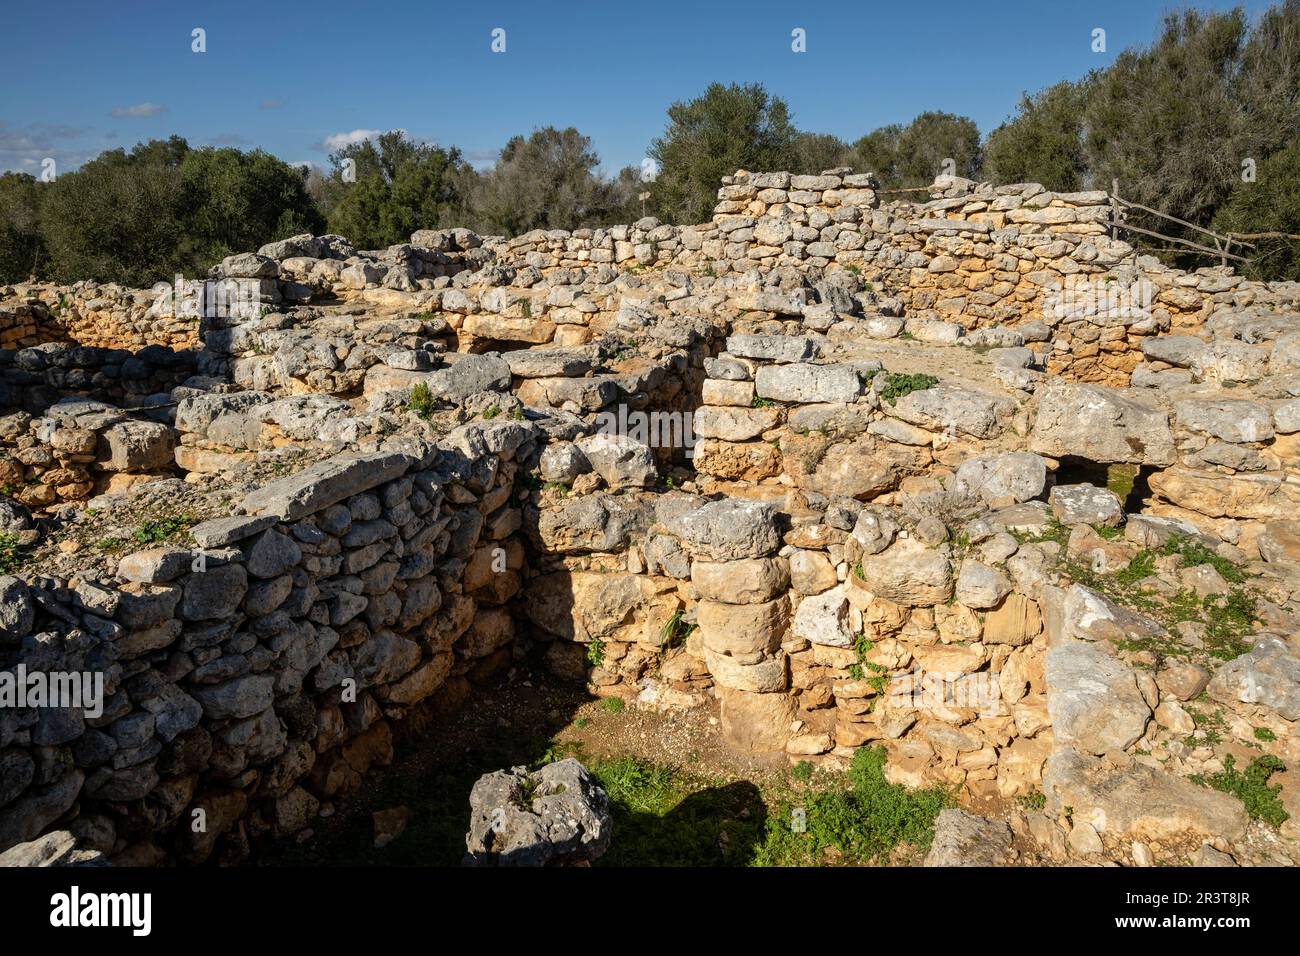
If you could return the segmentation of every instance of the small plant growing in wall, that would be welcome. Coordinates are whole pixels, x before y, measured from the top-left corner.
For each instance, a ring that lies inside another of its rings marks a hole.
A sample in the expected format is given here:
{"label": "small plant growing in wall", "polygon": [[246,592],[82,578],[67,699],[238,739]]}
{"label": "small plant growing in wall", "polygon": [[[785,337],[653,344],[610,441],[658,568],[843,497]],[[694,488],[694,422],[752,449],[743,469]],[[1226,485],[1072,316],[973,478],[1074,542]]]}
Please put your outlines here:
{"label": "small plant growing in wall", "polygon": [[419,382],[412,388],[408,402],[408,408],[422,418],[428,418],[434,410],[434,400],[428,385],[424,382]]}
{"label": "small plant growing in wall", "polygon": [[605,657],[605,647],[603,641],[596,640],[589,643],[587,649],[587,661],[593,667],[598,667],[602,665]]}
{"label": "small plant growing in wall", "polygon": [[688,624],[684,622],[682,609],[678,608],[673,614],[660,631],[660,644],[661,650],[666,650],[684,643],[686,639],[695,628],[695,624]]}
{"label": "small plant growing in wall", "polygon": [[198,522],[197,518],[187,512],[183,512],[144,522],[133,531],[132,537],[136,543],[149,544],[163,542],[173,538]]}

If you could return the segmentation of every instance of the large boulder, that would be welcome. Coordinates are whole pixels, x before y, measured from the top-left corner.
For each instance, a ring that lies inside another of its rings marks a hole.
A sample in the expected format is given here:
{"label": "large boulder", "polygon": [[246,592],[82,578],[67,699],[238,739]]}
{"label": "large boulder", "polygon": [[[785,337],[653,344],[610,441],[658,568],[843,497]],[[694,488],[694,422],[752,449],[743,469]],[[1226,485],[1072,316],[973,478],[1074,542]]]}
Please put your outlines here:
{"label": "large boulder", "polygon": [[930,849],[923,863],[925,867],[953,866],[966,867],[1004,866],[1007,862],[1006,856],[1011,847],[1012,834],[1008,825],[1002,821],[985,818],[959,808],[944,808],[937,816],[934,826],[934,835]]}
{"label": "large boulder", "polygon": [[1300,655],[1282,638],[1269,636],[1259,640],[1251,651],[1223,665],[1216,671],[1207,688],[1210,695],[1216,699],[1229,704],[1238,703],[1258,704],[1274,710],[1288,721],[1300,720]]}
{"label": "large boulder", "polygon": [[848,365],[819,365],[797,363],[761,367],[755,375],[756,393],[763,398],[795,403],[844,402],[855,401],[861,390],[861,382],[856,370]]}
{"label": "large boulder", "polygon": [[1135,672],[1124,663],[1092,647],[1084,645],[1069,645],[1050,649],[1046,655],[1045,670],[1048,708],[1056,741],[1062,744],[1071,744],[1083,751],[1098,754],[1127,749],[1143,736],[1152,713],[1138,686]]}
{"label": "large boulder", "polygon": [[727,339],[727,352],[731,355],[746,358],[767,360],[787,363],[802,362],[815,358],[820,354],[822,344],[819,340],[809,337],[736,334]]}
{"label": "large boulder", "polygon": [[963,434],[982,439],[995,437],[1009,424],[1017,408],[1016,403],[1009,398],[959,386],[944,383],[933,387],[912,392],[898,399],[896,405],[884,404],[882,410],[911,424],[947,434]]}
{"label": "large boulder", "polygon": [[0,576],[0,643],[16,643],[30,632],[34,623],[36,607],[35,602],[26,583],[16,576]]}
{"label": "large boulder", "polygon": [[1046,478],[1046,462],[1039,455],[1026,452],[1018,452],[1001,455],[978,457],[963,462],[955,473],[954,488],[962,493],[977,496],[987,502],[1010,497],[1018,504],[1039,497],[1044,489]]}
{"label": "large boulder", "polygon": [[1300,564],[1300,520],[1283,519],[1268,522],[1258,539],[1258,547],[1263,560],[1270,563]]}
{"label": "large boulder", "polygon": [[547,765],[532,773],[522,766],[485,775],[476,782],[470,794],[471,817],[464,864],[470,866],[559,866],[589,863],[607,851],[613,830],[607,795],[578,760],[569,758]]}
{"label": "large boulder", "polygon": [[58,830],[49,832],[35,840],[18,844],[0,854],[0,867],[44,867],[55,866],[64,867],[107,866],[108,862],[100,851],[82,845],[72,833],[66,830]]}
{"label": "large boulder", "polygon": [[585,457],[592,470],[603,479],[610,489],[615,491],[628,488],[643,488],[657,481],[658,471],[651,449],[644,444],[626,436],[614,434],[598,433],[581,439],[575,444]]}
{"label": "large boulder", "polygon": [[946,554],[939,550],[929,548],[915,539],[908,538],[898,540],[878,554],[863,556],[861,560],[862,576],[858,583],[871,593],[907,607],[922,607],[945,603],[953,594],[953,582],[951,562]]}
{"label": "large boulder", "polygon": [[434,398],[459,405],[471,396],[486,391],[508,392],[511,382],[510,364],[497,353],[461,355],[453,364],[428,374],[427,383]]}
{"label": "large boulder", "polygon": [[1087,484],[1055,485],[1049,495],[1049,503],[1057,519],[1063,524],[1069,526],[1080,524],[1098,525],[1110,527],[1118,526],[1122,522],[1124,515],[1123,505],[1118,495],[1108,489]]}
{"label": "large boulder", "polygon": [[847,648],[854,646],[855,636],[850,620],[847,584],[839,584],[819,594],[807,596],[799,603],[794,619],[794,634],[815,644]]}
{"label": "large boulder", "polygon": [[1174,410],[1176,422],[1181,427],[1231,443],[1251,443],[1268,441],[1273,437],[1274,431],[1271,412],[1267,407],[1258,403],[1244,400],[1212,400],[1188,399],[1177,403]]}
{"label": "large boulder", "polygon": [[1119,605],[1105,596],[1076,583],[1067,590],[1063,603],[1061,619],[1061,636],[1064,641],[1086,641],[1090,642],[1157,639],[1167,637],[1166,629],[1153,619]]}
{"label": "large boulder", "polygon": [[1136,392],[1096,385],[1062,382],[1044,386],[1040,391],[1038,411],[1030,437],[1032,451],[1054,457],[1073,455],[1099,462],[1125,462],[1168,466],[1175,459],[1175,449],[1167,413]]}
{"label": "large boulder", "polygon": [[175,430],[164,424],[150,421],[128,420],[110,426],[101,433],[97,465],[103,470],[117,472],[138,472],[166,468],[172,465],[177,438]]}
{"label": "large boulder", "polygon": [[240,253],[224,258],[218,269],[222,275],[228,278],[273,279],[279,277],[280,267],[272,257],[255,253]]}
{"label": "large boulder", "polygon": [[781,540],[776,523],[776,509],[771,503],[734,499],[711,501],[699,508],[677,516],[667,524],[667,529],[682,539],[694,555],[716,561],[767,556],[780,548]]}
{"label": "large boulder", "polygon": [[1249,819],[1240,800],[1136,761],[1117,767],[1103,760],[1087,756],[1067,747],[1058,748],[1048,760],[1042,783],[1049,813],[1059,814],[1070,808],[1074,821],[1087,823],[1100,834],[1120,839],[1165,842],[1186,840],[1192,834],[1207,840],[1223,837],[1231,841],[1242,838]]}

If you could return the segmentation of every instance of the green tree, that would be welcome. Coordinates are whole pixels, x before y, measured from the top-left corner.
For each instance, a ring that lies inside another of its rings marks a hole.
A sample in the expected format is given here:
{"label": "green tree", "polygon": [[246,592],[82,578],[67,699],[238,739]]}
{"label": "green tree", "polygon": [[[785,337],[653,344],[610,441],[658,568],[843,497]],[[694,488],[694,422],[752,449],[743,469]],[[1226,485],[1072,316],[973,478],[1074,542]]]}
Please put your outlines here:
{"label": "green tree", "polygon": [[896,186],[898,162],[898,140],[904,128],[899,124],[889,124],[864,135],[853,144],[854,167],[857,172],[875,174],[878,181],[884,186],[891,187]]}
{"label": "green tree", "polygon": [[793,160],[790,171],[801,174],[815,175],[824,170],[853,164],[856,158],[851,147],[834,135],[799,132],[795,138],[793,145]]}
{"label": "green tree", "polygon": [[1232,89],[1247,33],[1245,14],[1240,10],[1203,15],[1192,10],[1166,16],[1160,36],[1149,49],[1123,51],[1109,68],[1097,74],[1084,111],[1085,154],[1090,186],[1109,189],[1113,179],[1118,179],[1123,197],[1194,222],[1207,222],[1234,187],[1246,134],[1243,114]]}
{"label": "green tree", "polygon": [[[320,191],[329,229],[351,239],[358,247],[375,248],[407,241],[412,233],[420,229],[460,225],[465,212],[465,181],[470,172],[458,149],[439,147],[409,139],[401,129],[382,133],[376,141],[367,140],[347,146],[330,156],[332,171]],[[355,174],[355,182],[344,178],[350,161]]]}
{"label": "green tree", "polygon": [[324,229],[324,220],[305,188],[306,173],[261,150],[242,152],[236,149],[208,147],[188,152],[181,163],[186,254],[192,254],[196,262],[212,263],[234,253],[253,250],[267,242],[305,232],[318,233]]}
{"label": "green tree", "polygon": [[107,151],[72,173],[64,173],[44,189],[40,211],[42,228],[49,255],[48,276],[66,283],[86,278],[144,287],[194,265],[182,250],[187,238],[181,216],[184,192],[180,166],[188,147],[182,138],[175,136],[138,145],[128,153],[122,149]]}
{"label": "green tree", "polygon": [[1075,191],[1082,188],[1087,170],[1084,157],[1081,115],[1087,100],[1088,84],[1063,82],[1032,95],[1024,94],[1015,115],[990,133],[984,151],[983,176],[998,184],[1037,182],[1054,191]]}
{"label": "green tree", "polygon": [[563,130],[547,127],[534,131],[529,137],[515,136],[507,142],[493,170],[480,177],[473,194],[472,207],[475,220],[485,231],[513,236],[535,229],[571,229],[610,223],[612,214],[625,208],[631,186],[628,176],[610,183],[597,173],[599,160],[590,139],[571,127]]}
{"label": "green tree", "polygon": [[785,101],[770,96],[761,84],[728,85],[713,83],[695,100],[673,103],[668,110],[669,122],[662,136],[653,140],[649,153],[659,167],[652,192],[657,213],[665,221],[683,224],[705,222],[711,217],[721,178],[742,168],[756,171],[787,170],[794,159],[795,130]]}
{"label": "green tree", "polygon": [[1300,278],[1300,237],[1300,228],[1300,137],[1295,137],[1286,148],[1276,151],[1258,164],[1255,181],[1238,183],[1214,220],[1213,227],[1216,231],[1250,234],[1275,232],[1285,234],[1248,240],[1256,247],[1248,253],[1253,263],[1243,271],[1257,279],[1271,280]]}
{"label": "green tree", "polygon": [[853,144],[856,157],[855,170],[875,173],[883,188],[898,189],[930,185],[947,167],[947,161],[951,160],[954,174],[969,177],[978,176],[981,159],[980,134],[973,120],[945,112],[928,111],[920,114],[906,127],[894,124],[872,131]]}
{"label": "green tree", "polygon": [[16,282],[24,280],[34,273],[41,264],[43,245],[40,229],[39,214],[40,190],[42,186],[33,176],[21,173],[5,173],[0,176],[0,282]]}
{"label": "green tree", "polygon": [[1295,131],[1300,128],[1300,0],[1286,0],[1264,12],[1251,31],[1240,57],[1240,66],[1236,73],[1235,96],[1244,114],[1243,140],[1246,157],[1260,159],[1287,146]]}
{"label": "green tree", "polygon": [[66,282],[87,278],[145,287],[178,273],[192,277],[205,274],[208,268],[232,253],[252,250],[269,241],[303,231],[319,231],[324,223],[305,187],[305,173],[264,152],[204,147],[193,151],[181,136],[136,145],[131,151],[110,150],[41,189],[40,225],[48,252],[47,276]]}

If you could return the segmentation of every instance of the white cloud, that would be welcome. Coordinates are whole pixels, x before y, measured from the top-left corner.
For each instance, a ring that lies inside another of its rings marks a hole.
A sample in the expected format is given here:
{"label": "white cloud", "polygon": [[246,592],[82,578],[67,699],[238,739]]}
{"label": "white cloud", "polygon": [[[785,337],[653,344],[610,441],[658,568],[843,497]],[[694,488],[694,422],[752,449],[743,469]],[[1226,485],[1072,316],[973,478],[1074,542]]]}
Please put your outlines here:
{"label": "white cloud", "polygon": [[150,102],[123,107],[118,107],[111,110],[110,115],[115,118],[139,118],[150,117],[166,111],[166,106]]}
{"label": "white cloud", "polygon": [[406,133],[404,129],[386,131],[377,129],[356,129],[351,131],[332,134],[326,137],[318,146],[321,152],[332,153],[337,152],[345,147],[366,141],[376,139],[385,132],[397,132]]}
{"label": "white cloud", "polygon": [[89,159],[98,151],[79,148],[75,143],[87,135],[87,130],[73,126],[33,123],[21,128],[13,128],[0,120],[0,172],[8,170],[34,171],[39,169],[43,160],[47,158],[55,159],[59,172],[69,171]]}
{"label": "white cloud", "polygon": [[377,138],[383,131],[376,129],[357,129],[349,132],[335,133],[324,138],[323,143],[326,152],[335,152],[347,146],[355,144],[371,139]]}

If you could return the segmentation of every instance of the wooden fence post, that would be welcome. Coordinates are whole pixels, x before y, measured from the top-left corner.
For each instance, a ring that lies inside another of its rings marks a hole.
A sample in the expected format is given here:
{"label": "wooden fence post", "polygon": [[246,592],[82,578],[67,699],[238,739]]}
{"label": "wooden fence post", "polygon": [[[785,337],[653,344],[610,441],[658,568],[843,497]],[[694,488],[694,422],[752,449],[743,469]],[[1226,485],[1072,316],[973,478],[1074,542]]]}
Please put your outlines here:
{"label": "wooden fence post", "polygon": [[1118,202],[1118,178],[1112,180],[1111,201],[1111,231],[1110,238],[1116,241],[1119,237],[1119,232],[1118,219],[1119,215]]}

